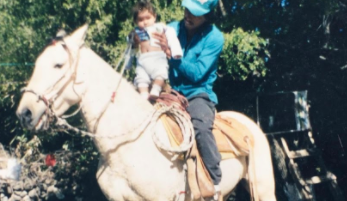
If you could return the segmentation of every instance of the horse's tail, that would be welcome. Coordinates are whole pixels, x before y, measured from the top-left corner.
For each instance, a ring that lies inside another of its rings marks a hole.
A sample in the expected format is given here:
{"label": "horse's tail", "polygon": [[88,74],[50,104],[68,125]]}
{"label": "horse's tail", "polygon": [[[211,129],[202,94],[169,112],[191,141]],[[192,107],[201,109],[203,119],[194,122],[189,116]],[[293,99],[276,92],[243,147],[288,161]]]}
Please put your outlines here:
{"label": "horse's tail", "polygon": [[247,138],[246,136],[245,141],[247,142],[249,149],[248,163],[249,165],[248,171],[249,179],[249,191],[251,196],[251,200],[258,201],[259,201],[259,197],[257,188],[256,177],[255,165],[254,154],[254,148],[248,136]]}
{"label": "horse's tail", "polygon": [[247,127],[251,133],[253,137],[253,145],[251,139],[246,139],[249,147],[248,166],[248,170],[249,190],[253,200],[267,200],[271,201],[276,200],[275,193],[275,189],[273,173],[271,154],[269,144],[267,139],[265,135],[259,126],[251,119],[245,115],[237,112],[231,111],[220,112],[221,115],[225,115],[235,119],[240,123]]}
{"label": "horse's tail", "polygon": [[244,123],[245,123],[252,133],[254,138],[254,146],[250,150],[248,159],[249,165],[248,172],[249,178],[250,192],[252,196],[252,200],[258,201],[261,197],[261,200],[276,200],[273,173],[272,161],[271,157],[271,153],[269,145],[267,138],[259,126],[251,119],[244,115],[240,114],[243,117],[238,118]]}

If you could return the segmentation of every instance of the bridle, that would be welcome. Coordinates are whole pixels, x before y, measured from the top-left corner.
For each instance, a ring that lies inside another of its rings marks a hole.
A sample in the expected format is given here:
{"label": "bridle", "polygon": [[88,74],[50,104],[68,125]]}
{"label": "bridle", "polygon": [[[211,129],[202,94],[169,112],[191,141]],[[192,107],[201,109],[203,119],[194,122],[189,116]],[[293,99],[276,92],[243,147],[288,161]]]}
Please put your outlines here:
{"label": "bridle", "polygon": [[[75,84],[76,84],[76,76],[79,59],[80,54],[80,50],[83,46],[80,47],[76,59],[73,59],[71,52],[67,46],[63,38],[59,37],[57,38],[52,40],[52,42],[47,46],[53,45],[57,45],[58,41],[60,43],[69,56],[69,66],[63,75],[50,87],[43,93],[41,94],[32,89],[22,88],[21,91],[22,94],[26,93],[30,93],[34,95],[38,98],[37,102],[41,101],[45,104],[46,108],[44,113],[43,116],[46,115],[49,119],[46,125],[45,125],[47,130],[48,127],[50,122],[54,120],[57,117],[54,112],[52,108],[52,106],[55,100],[59,95],[71,81]],[[80,96],[75,90],[74,91],[77,96]],[[80,110],[81,106],[80,108],[77,110]]]}
{"label": "bridle", "polygon": [[[66,86],[71,80],[76,85],[76,78],[77,70],[80,54],[80,49],[85,46],[80,46],[76,59],[73,59],[72,55],[63,38],[64,37],[58,37],[53,39],[49,45],[55,45],[59,42],[63,46],[64,50],[68,53],[69,57],[69,62],[70,66],[62,76],[50,87],[42,94],[38,93],[31,89],[22,88],[21,93],[31,93],[38,97],[37,101],[43,101],[46,107],[46,109],[43,115],[46,115],[49,119],[46,125],[47,129],[50,123],[54,121],[54,119],[58,120],[62,118],[65,119],[72,116],[76,114],[80,111],[82,107],[81,103],[77,110],[70,115],[66,115],[59,117],[55,114],[52,108],[54,101],[59,95],[60,93]],[[133,33],[128,40],[127,47],[123,53],[115,69],[117,71],[123,61],[122,69],[121,67],[120,72],[120,77],[122,77],[124,73],[125,68],[128,62],[130,62],[130,56],[132,49],[132,42],[134,37]],[[95,117],[96,121],[92,133],[95,133],[99,121],[102,116],[107,109],[110,103],[113,103],[116,96],[116,93],[120,85],[122,79],[120,79],[116,85],[115,89],[110,96],[110,101],[108,101],[99,114]],[[80,97],[80,95],[74,90],[75,94]],[[61,87],[57,89],[57,87],[60,83]],[[67,74],[71,71],[70,75]]]}

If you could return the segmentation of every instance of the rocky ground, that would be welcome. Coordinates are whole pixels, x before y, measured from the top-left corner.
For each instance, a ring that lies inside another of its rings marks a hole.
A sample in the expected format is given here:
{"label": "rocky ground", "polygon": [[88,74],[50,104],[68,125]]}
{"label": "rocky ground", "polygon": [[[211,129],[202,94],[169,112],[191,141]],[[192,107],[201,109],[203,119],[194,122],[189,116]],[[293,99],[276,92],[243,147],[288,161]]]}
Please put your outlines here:
{"label": "rocky ground", "polygon": [[[49,154],[42,154],[34,150],[30,151],[26,150],[24,156],[20,158],[17,158],[22,166],[20,176],[18,180],[0,180],[0,201],[45,201],[68,200],[73,200],[80,201],[89,199],[83,199],[83,195],[87,192],[86,187],[81,187],[80,185],[84,177],[84,180],[88,171],[75,160],[81,156],[79,152],[64,151],[62,150]],[[8,158],[15,157],[10,154],[0,145],[0,159]],[[1,160],[0,169],[6,168],[6,160]]]}

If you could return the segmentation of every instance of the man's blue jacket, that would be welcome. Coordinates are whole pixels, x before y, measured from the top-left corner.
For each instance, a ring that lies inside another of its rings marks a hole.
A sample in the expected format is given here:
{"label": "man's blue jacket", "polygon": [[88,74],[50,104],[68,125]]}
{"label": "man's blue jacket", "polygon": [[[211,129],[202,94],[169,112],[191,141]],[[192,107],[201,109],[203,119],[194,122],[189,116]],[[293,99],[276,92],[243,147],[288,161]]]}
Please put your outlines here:
{"label": "man's blue jacket", "polygon": [[195,95],[202,93],[208,94],[210,100],[216,104],[219,102],[213,88],[213,84],[217,77],[216,74],[219,56],[223,48],[224,43],[224,39],[223,35],[219,29],[213,25],[205,24],[197,31],[189,43],[187,40],[187,35],[184,23],[184,21],[176,21],[169,24],[167,24],[175,29],[183,50],[183,57],[179,60],[170,59],[169,64],[170,64],[169,77],[170,84],[174,90],[178,91],[188,98]]}

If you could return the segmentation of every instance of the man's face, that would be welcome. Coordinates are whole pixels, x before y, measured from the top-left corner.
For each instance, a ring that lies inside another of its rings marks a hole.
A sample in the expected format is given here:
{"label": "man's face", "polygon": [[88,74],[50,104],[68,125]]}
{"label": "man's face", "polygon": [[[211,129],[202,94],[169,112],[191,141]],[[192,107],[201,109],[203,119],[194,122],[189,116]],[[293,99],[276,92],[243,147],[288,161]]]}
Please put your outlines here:
{"label": "man's face", "polygon": [[205,22],[206,22],[205,16],[198,16],[200,17],[195,16],[186,8],[185,7],[184,17],[184,21],[186,29],[190,31],[194,30],[200,26]]}
{"label": "man's face", "polygon": [[156,18],[154,15],[147,10],[144,10],[140,12],[139,11],[137,19],[136,23],[137,21],[137,26],[140,28],[144,28],[152,25],[155,24]]}

